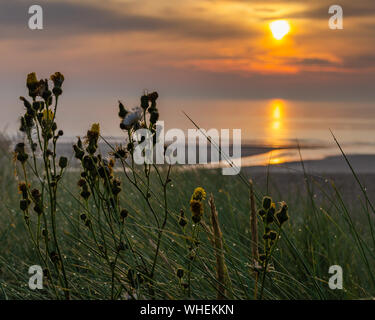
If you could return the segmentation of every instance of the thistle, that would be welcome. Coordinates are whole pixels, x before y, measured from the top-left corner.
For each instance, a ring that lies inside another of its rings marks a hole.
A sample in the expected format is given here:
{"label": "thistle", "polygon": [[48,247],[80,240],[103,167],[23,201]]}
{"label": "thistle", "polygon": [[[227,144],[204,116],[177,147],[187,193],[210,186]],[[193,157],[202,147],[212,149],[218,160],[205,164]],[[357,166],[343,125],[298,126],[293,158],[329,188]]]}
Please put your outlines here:
{"label": "thistle", "polygon": [[201,187],[197,187],[194,191],[192,197],[192,199],[200,201],[202,201],[206,199],[206,194],[205,190]]}
{"label": "thistle", "polygon": [[[38,80],[35,72],[27,75],[26,84],[31,101],[24,97],[20,97],[25,111],[21,118],[20,130],[24,136],[24,141],[17,144],[14,150],[15,159],[21,164],[24,180],[33,183],[33,188],[25,183],[21,183],[19,187],[22,197],[19,210],[23,211],[27,228],[36,250],[45,268],[49,271],[50,263],[47,258],[49,254],[50,260],[56,267],[57,276],[51,280],[51,285],[55,290],[56,297],[59,298],[59,294],[55,285],[66,289],[64,293],[66,298],[70,298],[69,284],[65,270],[59,243],[58,229],[56,225],[57,201],[57,191],[62,174],[68,163],[67,157],[56,158],[56,146],[58,138],[64,134],[60,129],[57,133],[57,123],[55,122],[57,106],[57,96],[61,94],[61,88],[64,78],[61,73],[56,73],[50,77],[54,84],[55,99],[53,99],[52,93],[49,88],[49,81],[45,79]],[[29,207],[33,202],[33,209],[38,215],[36,223],[29,215]],[[33,239],[38,239],[41,233],[45,241],[44,245]],[[50,239],[47,235],[50,228],[53,242],[49,243]],[[30,173],[38,179],[27,177]],[[37,153],[39,147],[41,158]],[[52,245],[55,251],[50,251]]]}
{"label": "thistle", "polygon": [[198,223],[200,222],[202,217],[203,217],[204,211],[203,203],[201,201],[192,199],[190,201],[190,209],[192,213],[192,219],[194,223]]}
{"label": "thistle", "polygon": [[29,96],[35,99],[38,93],[39,81],[37,80],[36,73],[34,72],[29,74],[28,74],[27,78],[26,85],[29,91]]}
{"label": "thistle", "polygon": [[87,134],[85,138],[85,143],[89,145],[87,147],[86,149],[89,154],[93,155],[96,151],[98,147],[98,141],[100,134],[100,127],[99,123],[94,123],[91,127],[91,129],[87,131]]}
{"label": "thistle", "polygon": [[199,223],[204,213],[204,204],[203,202],[206,198],[206,193],[204,189],[200,187],[197,187],[194,191],[191,198],[190,203],[190,209],[192,213],[192,219],[194,223]]}
{"label": "thistle", "polygon": [[271,197],[267,196],[263,198],[262,204],[262,208],[257,211],[263,221],[264,229],[262,237],[264,245],[264,252],[259,255],[259,261],[263,272],[262,285],[260,293],[260,299],[262,299],[266,275],[269,269],[269,264],[271,260],[273,252],[276,246],[279,239],[282,225],[289,219],[288,212],[287,214],[288,208],[285,202],[281,202],[280,209],[276,212],[276,204],[273,202]]}
{"label": "thistle", "polygon": [[185,214],[183,209],[180,210],[180,215],[179,222],[178,222],[181,227],[184,228],[187,224],[187,219],[185,218]]}
{"label": "thistle", "polygon": [[53,94],[57,97],[61,95],[62,94],[62,90],[61,88],[64,81],[64,76],[59,72],[54,73],[56,74],[51,75],[50,79],[53,81],[54,85],[53,90],[52,89]]}

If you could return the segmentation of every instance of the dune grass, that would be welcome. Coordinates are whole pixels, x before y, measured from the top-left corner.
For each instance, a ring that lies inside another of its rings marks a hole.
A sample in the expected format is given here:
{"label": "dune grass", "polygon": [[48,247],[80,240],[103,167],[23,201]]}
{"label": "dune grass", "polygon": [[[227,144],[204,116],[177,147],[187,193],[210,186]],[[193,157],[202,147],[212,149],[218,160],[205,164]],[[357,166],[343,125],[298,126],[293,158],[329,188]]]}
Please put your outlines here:
{"label": "dune grass", "polygon": [[[137,166],[126,160],[132,157],[132,145],[127,145],[126,150],[114,145],[112,160],[98,151],[98,141],[102,140],[98,124],[88,130],[85,141],[78,140],[74,148],[79,170],[69,170],[69,165],[56,154],[55,149],[60,134],[55,123],[58,97],[61,93],[61,73],[53,75],[54,89],[51,93],[41,92],[45,106],[34,105],[40,85],[32,75],[27,79],[35,81],[29,88],[33,103],[29,105],[24,101],[26,109],[23,125],[26,145],[17,144],[14,155],[7,151],[7,141],[2,143],[0,182],[0,298],[5,299],[354,299],[371,299],[375,291],[374,270],[375,260],[374,213],[373,206],[358,176],[352,171],[352,178],[359,186],[358,197],[346,197],[332,180],[308,175],[301,160],[301,174],[294,177],[303,181],[303,188],[290,188],[290,185],[281,186],[270,172],[264,177],[222,176],[220,170],[147,165]],[[141,98],[143,124],[152,129],[158,117],[156,106],[157,95],[153,93]],[[28,285],[29,278],[28,269],[32,265],[41,265],[44,270],[44,290],[31,290]],[[344,290],[333,290],[328,287],[329,269],[333,265],[341,265],[344,273]],[[128,112],[120,102],[119,118],[131,144],[134,123],[129,123]],[[37,111],[52,106],[52,96],[56,99],[51,119],[48,111],[38,117]],[[280,214],[286,214],[287,207],[289,219],[282,221]],[[33,141],[38,142],[33,151]],[[343,151],[344,159],[350,164]]]}
{"label": "dune grass", "polygon": [[[372,228],[372,214],[365,205],[356,205],[356,210],[348,209],[338,190],[323,181],[323,187],[328,188],[326,197],[318,203],[303,189],[299,194],[285,195],[284,200],[288,202],[290,219],[281,235],[277,248],[274,253],[274,269],[266,280],[263,299],[348,299],[369,298],[373,297],[374,287],[372,270],[374,265],[374,243]],[[180,282],[185,282],[189,263],[189,250],[186,245],[186,239],[190,236],[191,224],[189,209],[189,200],[192,192],[197,185],[204,186],[205,190],[214,196],[223,238],[223,253],[230,280],[226,288],[227,298],[240,299],[254,299],[255,279],[252,265],[250,217],[250,205],[247,187],[235,177],[223,177],[219,170],[172,171],[172,181],[168,191],[170,216],[165,229],[155,273],[154,293],[151,297],[149,291],[141,285],[133,290],[136,298],[179,299],[187,298],[202,299],[215,299],[217,295],[217,285],[215,249],[208,234],[201,234],[199,248],[192,272],[189,293]],[[67,173],[64,178],[57,213],[58,234],[61,241],[67,268],[67,274],[71,284],[71,299],[111,299],[111,270],[102,259],[98,258],[95,246],[89,232],[80,219],[83,208],[75,195],[80,192],[76,184],[78,173]],[[40,263],[38,256],[28,238],[22,214],[18,208],[17,186],[13,176],[13,164],[7,159],[2,159],[1,179],[2,190],[0,235],[1,297],[11,299],[56,299],[52,289],[48,286],[43,290],[31,291],[28,287],[28,266]],[[145,200],[139,196],[135,187],[129,183],[124,185],[119,202],[130,211],[125,223],[131,238],[143,260],[150,264],[154,254],[157,240],[154,224]],[[338,263],[344,269],[344,290],[331,290],[328,286],[328,267]],[[117,267],[120,279],[128,285],[128,269],[138,270],[140,261],[129,259],[129,253],[124,253]],[[183,230],[178,222],[182,208],[189,223]],[[210,226],[210,215],[207,209],[202,221]],[[185,271],[182,280],[175,275],[179,267]],[[113,298],[130,298],[123,292]],[[152,203],[159,206],[161,214],[162,208],[156,199],[152,199]],[[270,190],[269,194],[278,196],[278,190]],[[312,183],[310,178],[305,183]]]}

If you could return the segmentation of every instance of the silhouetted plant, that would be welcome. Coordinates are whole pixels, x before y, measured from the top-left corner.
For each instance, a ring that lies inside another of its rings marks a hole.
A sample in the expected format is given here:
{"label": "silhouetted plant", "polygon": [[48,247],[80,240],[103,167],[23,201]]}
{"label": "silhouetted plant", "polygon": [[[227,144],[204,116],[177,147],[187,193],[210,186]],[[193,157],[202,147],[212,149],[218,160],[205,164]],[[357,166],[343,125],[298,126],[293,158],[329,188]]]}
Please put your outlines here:
{"label": "silhouetted plant", "polygon": [[267,196],[263,198],[262,204],[262,208],[258,212],[258,213],[262,219],[264,227],[262,236],[263,240],[263,253],[259,254],[259,259],[261,267],[262,275],[262,280],[260,292],[260,299],[264,298],[263,297],[263,293],[266,276],[269,269],[273,253],[275,249],[280,236],[282,225],[289,219],[288,212],[288,205],[284,202],[280,202],[280,207],[278,211],[276,211],[276,204],[273,202],[271,197]]}
{"label": "silhouetted plant", "polygon": [[[23,181],[19,183],[19,190],[22,196],[20,203],[20,208],[24,216],[24,220],[33,243],[48,274],[56,276],[50,282],[57,297],[61,296],[55,280],[59,283],[59,287],[63,290],[65,298],[69,299],[70,295],[68,280],[65,269],[65,262],[60,247],[56,221],[58,187],[68,162],[67,158],[62,156],[57,160],[56,148],[57,142],[64,132],[57,128],[56,115],[59,97],[62,93],[62,85],[64,81],[64,77],[61,73],[57,72],[49,77],[53,84],[52,91],[48,88],[50,84],[48,79],[38,80],[35,73],[30,73],[27,77],[26,84],[31,101],[20,96],[25,108],[25,112],[21,118],[20,131],[24,134],[25,142],[18,142],[14,150],[15,159],[20,163]],[[51,263],[55,272],[51,272]]]}

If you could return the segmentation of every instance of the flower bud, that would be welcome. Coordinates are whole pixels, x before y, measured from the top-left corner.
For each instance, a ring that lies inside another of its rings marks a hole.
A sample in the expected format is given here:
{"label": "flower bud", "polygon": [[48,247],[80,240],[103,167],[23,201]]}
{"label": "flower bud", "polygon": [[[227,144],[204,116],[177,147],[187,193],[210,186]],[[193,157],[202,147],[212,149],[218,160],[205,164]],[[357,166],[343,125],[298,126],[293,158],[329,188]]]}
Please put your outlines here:
{"label": "flower bud", "polygon": [[151,113],[150,118],[150,122],[151,124],[155,124],[158,120],[159,118],[159,114],[157,110],[156,109]]}
{"label": "flower bud", "polygon": [[123,104],[119,101],[119,112],[118,114],[121,119],[124,119],[126,116],[128,112],[125,108]]}
{"label": "flower bud", "polygon": [[264,210],[268,210],[271,206],[272,200],[270,197],[266,196],[263,199],[262,206]]}
{"label": "flower bud", "polygon": [[128,211],[126,209],[122,209],[120,213],[121,218],[124,219],[128,216]]}
{"label": "flower bud", "polygon": [[185,227],[187,223],[187,220],[184,215],[184,212],[181,208],[180,213],[180,217],[179,222],[178,222],[181,227]]}
{"label": "flower bud", "polygon": [[182,268],[178,268],[176,272],[177,277],[181,279],[182,278],[184,274],[184,270]]}
{"label": "flower bud", "polygon": [[62,156],[63,157],[60,157],[59,162],[59,166],[62,170],[63,169],[67,167],[68,159],[66,157]]}
{"label": "flower bud", "polygon": [[82,160],[84,156],[84,151],[77,146],[78,145],[73,145],[73,147],[75,154],[75,158],[80,159],[78,160]]}
{"label": "flower bud", "polygon": [[22,211],[26,211],[28,208],[30,202],[31,201],[27,199],[23,199],[21,200],[20,201],[20,208]]}
{"label": "flower bud", "polygon": [[283,201],[281,209],[276,213],[276,218],[280,226],[289,219],[288,211],[288,207],[286,203],[284,202]]}
{"label": "flower bud", "polygon": [[41,215],[43,212],[43,206],[41,202],[39,202],[33,207],[35,208],[33,208],[35,212],[39,215]]}
{"label": "flower bud", "polygon": [[52,93],[56,96],[60,96],[62,94],[62,90],[63,89],[59,88],[54,87],[52,90]]}
{"label": "flower bud", "polygon": [[53,93],[56,97],[62,94],[62,90],[61,87],[64,81],[64,76],[59,72],[55,72],[55,74],[51,75],[50,79],[53,81],[54,85],[54,87],[52,91]]}
{"label": "flower bud", "polygon": [[149,107],[149,97],[147,95],[143,95],[141,98],[141,107],[144,111],[145,110]]}
{"label": "flower bud", "polygon": [[38,93],[39,81],[37,80],[36,73],[34,72],[29,74],[28,74],[27,78],[26,85],[29,91],[29,96],[33,98],[35,98],[36,97]]}
{"label": "flower bud", "polygon": [[259,209],[258,212],[258,214],[262,217],[264,217],[265,216],[267,212],[263,209]]}
{"label": "flower bud", "polygon": [[273,241],[276,240],[277,234],[275,231],[270,231],[269,235],[269,239]]}
{"label": "flower bud", "polygon": [[23,101],[24,105],[26,109],[31,109],[31,104],[28,100],[23,97],[20,97],[20,100]]}

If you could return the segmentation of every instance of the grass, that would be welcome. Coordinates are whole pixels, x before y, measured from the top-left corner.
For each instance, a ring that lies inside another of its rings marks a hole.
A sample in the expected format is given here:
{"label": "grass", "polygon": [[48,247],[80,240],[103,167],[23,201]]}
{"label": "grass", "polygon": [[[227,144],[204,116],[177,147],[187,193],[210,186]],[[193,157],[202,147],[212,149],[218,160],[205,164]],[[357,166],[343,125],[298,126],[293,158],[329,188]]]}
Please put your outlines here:
{"label": "grass", "polygon": [[[39,121],[35,115],[36,126],[40,129],[38,155],[18,147],[17,161],[8,150],[9,141],[2,139],[0,182],[1,194],[0,211],[0,299],[9,299],[372,299],[375,291],[374,270],[375,260],[374,213],[373,206],[359,177],[352,171],[352,178],[359,186],[358,197],[348,197],[332,180],[308,175],[301,160],[302,175],[294,174],[294,183],[305,186],[291,189],[289,185],[281,185],[278,177],[269,172],[264,176],[253,177],[252,183],[247,176],[222,176],[220,170],[196,169],[183,169],[178,166],[135,166],[118,156],[116,167],[101,158],[98,151],[99,127],[94,126],[88,131],[86,145],[77,142],[75,152],[83,151],[84,155],[78,153],[80,170],[68,170],[60,161],[54,151],[47,156],[47,148],[54,148],[55,141],[47,134],[51,129],[50,123]],[[289,208],[289,220],[281,226],[275,221],[272,226],[278,234],[276,242],[262,238],[268,232],[260,214],[256,214],[256,208],[261,208],[263,195],[270,196],[277,203],[285,201]],[[35,264],[43,266],[45,273],[44,290],[30,290],[28,268]],[[329,269],[331,265],[339,265],[343,268],[344,290],[333,290],[328,287]],[[145,111],[143,121],[152,127],[157,111],[153,93],[147,103],[151,101],[154,120],[147,122]],[[17,193],[17,184],[27,178],[27,191],[23,196]],[[43,202],[39,214],[32,209],[39,199]],[[126,122],[126,113],[120,103],[120,117]],[[60,87],[55,85],[53,93],[56,98],[61,94]],[[32,201],[21,210],[20,200]],[[124,128],[130,142],[132,127]],[[34,127],[24,135],[32,140],[37,136],[30,134]],[[35,198],[34,188],[39,188],[41,195]],[[27,160],[19,156],[23,151],[29,155]],[[260,260],[259,253],[266,253],[265,260]],[[60,171],[57,184],[51,183]],[[45,94],[45,102],[53,95]],[[197,191],[196,187],[202,187],[204,191]],[[344,159],[350,164],[343,151]],[[56,102],[53,121],[56,114]],[[89,161],[95,159],[94,165]]]}
{"label": "grass", "polygon": [[[358,206],[358,212],[350,211],[350,215],[355,216],[355,221],[350,221],[338,195],[330,195],[318,206],[323,208],[315,211],[306,192],[301,190],[301,194],[285,198],[290,207],[290,218],[274,255],[274,270],[266,281],[264,299],[355,299],[372,297],[374,290],[371,267],[374,263],[373,251],[374,243],[366,221],[367,211]],[[232,299],[253,299],[255,282],[251,266],[250,206],[247,187],[235,177],[221,176],[220,171],[192,170],[172,173],[172,183],[168,192],[173,200],[169,204],[172,215],[166,226],[160,253],[160,262],[156,267],[155,299],[186,299],[187,295],[175,273],[178,268],[187,269],[186,237],[178,223],[179,211],[183,209],[189,219],[189,198],[196,185],[201,185],[214,195],[224,241],[225,260],[231,280],[231,287],[227,289]],[[77,173],[69,173],[64,177],[57,216],[59,233],[66,261],[68,277],[74,285],[72,299],[106,299],[111,297],[111,272],[97,256],[88,232],[80,222],[81,204],[71,195],[79,192],[76,182],[79,177]],[[50,288],[40,291],[31,291],[28,287],[28,267],[39,262],[35,249],[28,242],[22,214],[18,208],[18,195],[14,192],[17,188],[13,175],[13,164],[3,158],[1,176],[3,200],[1,204],[0,255],[2,277],[0,281],[2,289],[0,294],[3,299],[50,299],[55,297]],[[154,225],[145,201],[137,194],[137,190],[129,183],[122,188],[127,191],[121,196],[120,202],[130,210],[126,223],[130,236],[145,260],[149,262],[153,257],[156,242]],[[217,295],[215,251],[207,236],[201,236],[199,256],[195,261],[191,283],[191,299],[214,299]],[[328,267],[335,264],[342,265],[344,272],[344,290],[331,290],[328,286]],[[125,257],[118,267],[121,277],[127,282],[127,271],[130,264]],[[149,298],[148,293],[141,288],[136,290],[138,298]],[[209,216],[206,211],[204,221],[209,225]],[[271,190],[269,194],[279,194],[278,190]],[[126,294],[117,298],[127,298]],[[136,268],[136,262],[131,267]]]}

